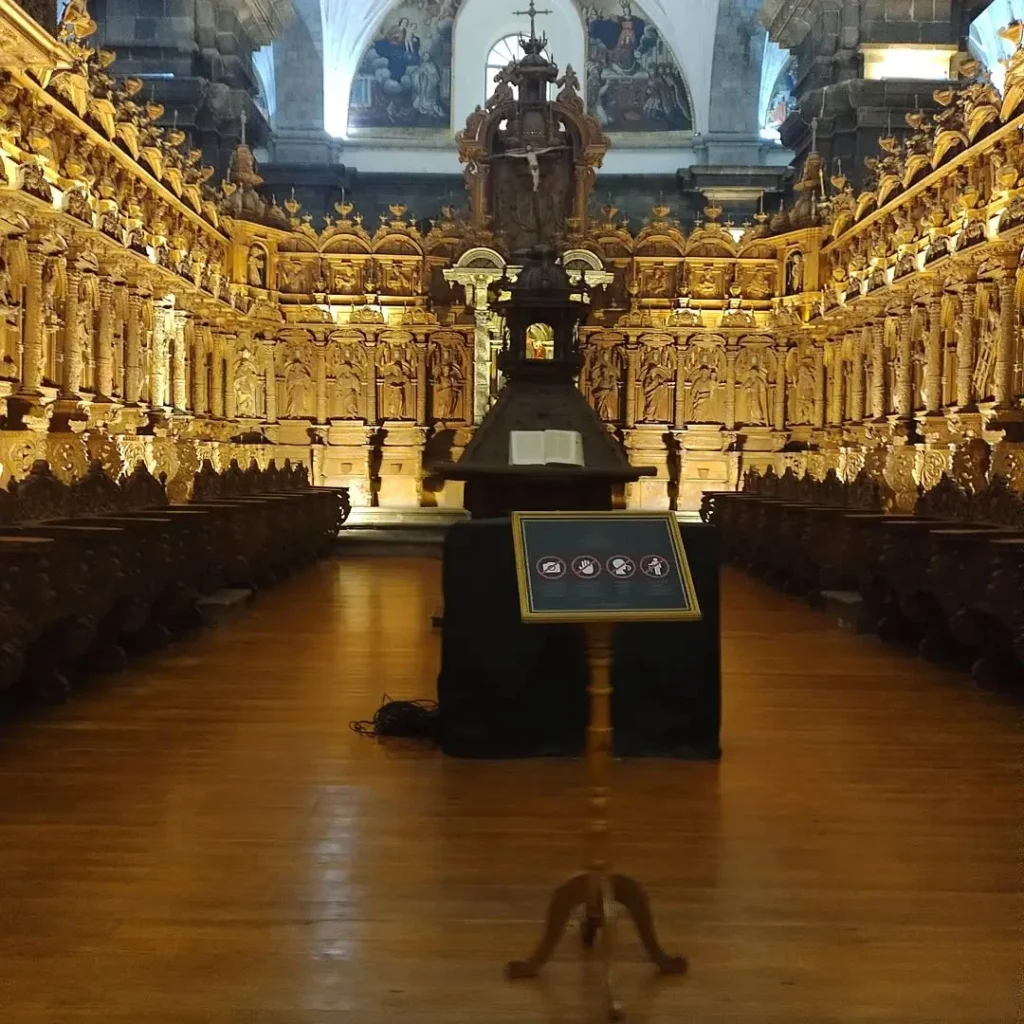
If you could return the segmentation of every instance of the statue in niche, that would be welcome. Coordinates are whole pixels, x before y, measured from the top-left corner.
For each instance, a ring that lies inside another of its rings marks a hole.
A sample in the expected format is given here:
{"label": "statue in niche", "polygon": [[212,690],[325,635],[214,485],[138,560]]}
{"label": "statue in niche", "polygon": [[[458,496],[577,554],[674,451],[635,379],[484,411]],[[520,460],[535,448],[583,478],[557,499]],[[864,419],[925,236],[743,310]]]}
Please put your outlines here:
{"label": "statue in niche", "polygon": [[980,333],[977,355],[972,380],[975,399],[982,400],[991,397],[991,381],[1001,328],[1001,318],[999,308],[993,304],[989,307],[985,323]]}
{"label": "statue in niche", "polygon": [[381,405],[383,419],[401,420],[407,418],[407,389],[413,377],[413,368],[400,344],[391,347],[388,360],[382,365],[380,374],[382,398]]}
{"label": "statue in niche", "polygon": [[240,350],[234,367],[233,386],[235,405],[235,415],[241,418],[251,418],[257,416],[257,392],[259,380],[258,370],[248,347],[244,345]]}
{"label": "statue in niche", "polygon": [[804,268],[803,264],[804,258],[802,252],[796,250],[790,254],[786,262],[786,295],[792,295],[800,293],[803,289]]}
{"label": "statue in niche", "polygon": [[297,417],[307,415],[312,401],[314,386],[312,374],[299,355],[295,352],[285,371],[285,393],[284,416],[289,417]]}
{"label": "statue in niche", "polygon": [[644,397],[643,420],[647,422],[669,422],[673,419],[671,398],[672,392],[669,386],[675,379],[675,371],[672,366],[668,347],[663,347],[651,352],[641,376],[641,385]]}
{"label": "statue in niche", "polygon": [[719,384],[717,368],[701,362],[693,373],[689,385],[690,408],[687,422],[698,423],[713,422],[717,420],[717,395]]}
{"label": "statue in niche", "polygon": [[51,259],[44,264],[42,276],[42,294],[41,298],[43,321],[46,326],[53,327],[57,325],[59,321],[57,314],[57,291],[58,281],[56,261]]}
{"label": "statue in niche", "polygon": [[796,389],[794,407],[794,421],[803,424],[811,424],[814,418],[816,383],[816,373],[813,360],[809,357],[804,357],[799,363],[796,379]]}
{"label": "statue in niche", "polygon": [[618,401],[619,375],[613,363],[615,353],[613,348],[605,347],[595,351],[589,370],[589,387],[593,406],[599,417],[606,422],[615,422],[618,418]]}
{"label": "statue in niche", "polygon": [[266,288],[266,253],[260,245],[254,245],[249,248],[247,263],[247,278],[250,286],[260,288]]}
{"label": "statue in niche", "polygon": [[342,419],[362,419],[362,403],[364,388],[364,381],[359,367],[354,360],[351,352],[343,350],[336,373],[336,385],[339,407]]}
{"label": "statue in niche", "polygon": [[337,294],[343,294],[347,295],[356,294],[360,289],[360,268],[356,263],[346,262],[339,265],[335,270],[333,288]]}
{"label": "statue in niche", "polygon": [[581,85],[577,74],[571,65],[567,64],[563,76],[556,83],[560,90],[557,96],[558,102],[580,107],[582,106],[582,98],[580,94]]}
{"label": "statue in niche", "polygon": [[465,378],[457,350],[450,346],[439,346],[436,356],[434,400],[434,417],[441,420],[451,420],[456,418]]}
{"label": "statue in niche", "polygon": [[279,291],[289,293],[304,292],[304,269],[302,263],[292,262],[281,262],[278,266]]}
{"label": "statue in niche", "polygon": [[743,378],[742,385],[746,399],[747,410],[746,423],[753,425],[763,425],[767,423],[768,397],[768,374],[766,369],[753,357],[749,368]]}

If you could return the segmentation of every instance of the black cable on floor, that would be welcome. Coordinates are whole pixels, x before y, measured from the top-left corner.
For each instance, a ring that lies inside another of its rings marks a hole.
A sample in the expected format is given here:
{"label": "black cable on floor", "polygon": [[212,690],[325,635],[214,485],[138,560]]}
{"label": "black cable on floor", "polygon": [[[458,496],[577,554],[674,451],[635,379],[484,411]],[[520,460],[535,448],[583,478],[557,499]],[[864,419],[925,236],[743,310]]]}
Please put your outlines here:
{"label": "black cable on floor", "polygon": [[359,735],[378,737],[396,737],[422,739],[436,741],[438,737],[439,719],[437,702],[430,700],[397,701],[390,699],[385,693],[382,704],[371,720],[350,722],[350,728]]}

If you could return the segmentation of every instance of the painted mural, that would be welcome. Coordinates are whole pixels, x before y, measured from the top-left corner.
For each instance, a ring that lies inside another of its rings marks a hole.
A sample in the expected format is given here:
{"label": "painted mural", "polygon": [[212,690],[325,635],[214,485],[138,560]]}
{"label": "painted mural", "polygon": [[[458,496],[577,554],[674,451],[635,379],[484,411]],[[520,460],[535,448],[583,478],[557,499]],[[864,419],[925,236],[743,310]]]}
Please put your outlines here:
{"label": "painted mural", "polygon": [[384,128],[449,129],[451,117],[452,31],[455,17],[462,0],[404,0],[388,14],[361,60],[352,84],[348,128]]}
{"label": "painted mural", "polygon": [[586,90],[589,111],[607,132],[648,132],[693,130],[691,107],[683,76],[670,49],[659,31],[630,0],[598,0],[580,6],[587,30],[587,59]]}

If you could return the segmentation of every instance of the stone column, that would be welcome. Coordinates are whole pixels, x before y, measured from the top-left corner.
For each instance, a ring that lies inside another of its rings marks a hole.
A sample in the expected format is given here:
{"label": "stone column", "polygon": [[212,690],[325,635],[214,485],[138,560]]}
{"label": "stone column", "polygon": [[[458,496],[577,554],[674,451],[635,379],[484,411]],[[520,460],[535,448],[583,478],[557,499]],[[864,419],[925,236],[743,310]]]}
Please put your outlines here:
{"label": "stone column", "polygon": [[114,282],[110,277],[101,276],[98,281],[99,302],[95,390],[95,398],[97,402],[110,402],[114,389],[113,372],[114,368],[113,343]]}
{"label": "stone column", "polygon": [[224,418],[225,414],[224,389],[224,365],[226,342],[225,334],[219,331],[214,331],[212,336],[211,353],[211,414],[217,418]]}
{"label": "stone column", "polygon": [[786,365],[788,353],[788,346],[783,343],[776,346],[777,363],[776,380],[776,387],[774,399],[773,426],[776,431],[783,431],[785,427],[787,379]]}
{"label": "stone column", "polygon": [[625,424],[628,429],[636,426],[636,392],[637,370],[639,355],[639,345],[633,338],[627,342],[626,349],[627,358],[625,387],[626,399]]}
{"label": "stone column", "polygon": [[912,417],[914,411],[913,362],[913,324],[914,318],[913,307],[907,305],[900,313],[898,319],[898,357],[896,371],[896,384],[895,407],[897,415],[904,419]]}
{"label": "stone column", "polygon": [[727,430],[735,429],[736,399],[736,367],[738,355],[738,350],[729,347],[726,351],[727,367],[725,397],[725,426]]}
{"label": "stone column", "polygon": [[967,286],[960,294],[961,305],[957,331],[957,360],[956,405],[962,409],[971,406],[973,397],[972,392],[974,365],[974,321],[975,287]]}
{"label": "stone column", "polygon": [[943,354],[941,313],[942,297],[940,292],[929,297],[927,308],[929,324],[926,353],[925,379],[924,388],[927,413],[934,414],[941,409],[943,402],[943,389],[942,372]]}
{"label": "stone column", "polygon": [[265,418],[267,422],[273,423],[277,421],[278,412],[277,407],[278,394],[276,365],[275,360],[275,343],[273,339],[262,339],[261,344],[263,350],[265,362],[264,382],[265,392]]}
{"label": "stone column", "polygon": [[885,365],[885,348],[884,344],[885,320],[877,320],[871,326],[871,339],[872,379],[871,412],[874,419],[879,420],[884,418],[886,414],[885,389],[886,370]]}
{"label": "stone column", "polygon": [[28,255],[29,270],[25,298],[25,311],[22,319],[23,329],[22,383],[21,393],[28,396],[39,396],[44,375],[45,358],[42,295],[42,276],[47,257],[36,245],[30,245]]}
{"label": "stone column", "polygon": [[174,408],[178,411],[184,411],[189,407],[186,370],[187,366],[187,355],[186,326],[190,315],[185,311],[175,311],[173,319],[172,367],[172,398]]}
{"label": "stone column", "polygon": [[59,377],[61,383],[60,398],[73,401],[79,399],[83,370],[81,341],[78,336],[79,297],[82,275],[76,256],[70,255],[67,260],[65,294],[63,316],[64,322],[61,338],[60,356],[62,365]]}
{"label": "stone column", "polygon": [[864,349],[866,339],[870,337],[870,329],[864,329],[859,336],[853,339],[851,373],[850,420],[854,423],[859,423],[864,419],[865,407]]}
{"label": "stone column", "polygon": [[415,358],[416,388],[416,423],[422,425],[426,425],[428,412],[427,405],[428,376],[427,369],[427,344],[425,335],[418,333],[414,344]]}
{"label": "stone column", "polygon": [[126,329],[125,376],[125,400],[128,405],[137,406],[141,399],[142,377],[142,346],[141,342],[142,320],[142,308],[146,295],[136,287],[129,290],[128,309],[128,317]]}
{"label": "stone column", "polygon": [[1013,383],[1016,330],[1016,306],[1015,302],[1016,278],[1012,273],[1004,272],[998,283],[1000,302],[1000,329],[995,364],[994,395],[997,405],[1001,407],[1009,407],[1013,398]]}
{"label": "stone column", "polygon": [[822,428],[825,423],[825,383],[824,360],[824,349],[822,344],[814,344],[813,349],[813,354],[816,378],[816,386],[814,408],[814,427]]}
{"label": "stone column", "polygon": [[[487,410],[490,399],[491,383],[490,379],[491,347],[489,328],[491,317],[489,310],[477,308],[475,312],[475,325],[473,388],[473,422],[479,426]],[[486,296],[486,287],[483,292]]]}
{"label": "stone column", "polygon": [[326,341],[317,341],[316,346],[316,360],[315,364],[316,382],[316,419],[318,424],[326,424],[328,419],[327,365],[326,352]]}
{"label": "stone column", "polygon": [[205,415],[209,413],[207,386],[207,377],[206,354],[208,347],[209,327],[204,324],[200,324],[195,327],[192,357],[193,391],[193,408],[197,415]]}

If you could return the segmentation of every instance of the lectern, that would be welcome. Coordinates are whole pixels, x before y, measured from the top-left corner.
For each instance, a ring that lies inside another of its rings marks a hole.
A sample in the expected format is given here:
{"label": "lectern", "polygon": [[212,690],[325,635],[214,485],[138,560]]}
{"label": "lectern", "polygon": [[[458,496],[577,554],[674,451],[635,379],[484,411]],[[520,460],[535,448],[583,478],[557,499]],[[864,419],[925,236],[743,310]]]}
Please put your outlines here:
{"label": "lectern", "polygon": [[588,870],[564,882],[551,897],[543,937],[531,958],[507,964],[510,978],[534,977],[551,956],[575,909],[582,908],[582,940],[588,948],[601,938],[604,996],[609,1020],[622,1018],[611,980],[613,934],[610,906],[614,902],[623,906],[633,920],[648,955],[663,973],[685,973],[686,960],[666,954],[656,938],[649,900],[640,883],[625,875],[611,873],[608,846],[609,763],[612,746],[611,699],[612,631],[616,622],[700,619],[701,615],[677,522],[671,513],[619,512],[520,512],[512,514],[521,614],[525,622],[582,623],[587,635],[589,714],[587,738],[587,761],[590,787],[588,835],[590,850]]}

